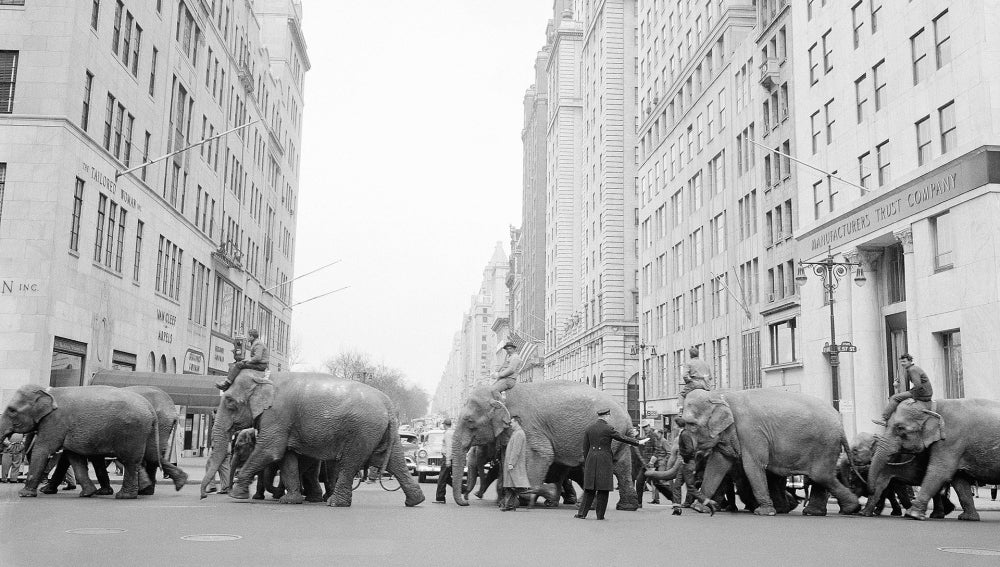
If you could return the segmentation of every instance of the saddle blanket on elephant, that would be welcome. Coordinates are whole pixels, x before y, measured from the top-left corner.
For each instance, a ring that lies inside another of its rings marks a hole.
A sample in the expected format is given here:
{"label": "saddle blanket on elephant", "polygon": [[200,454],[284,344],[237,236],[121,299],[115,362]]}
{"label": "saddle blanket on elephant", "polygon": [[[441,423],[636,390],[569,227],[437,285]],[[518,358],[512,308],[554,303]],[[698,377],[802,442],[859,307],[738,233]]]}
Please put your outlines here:
{"label": "saddle blanket on elephant", "polygon": [[262,370],[264,371],[247,368],[242,369],[237,377],[241,377],[246,376],[258,383],[269,382],[271,374],[270,369]]}
{"label": "saddle blanket on elephant", "polygon": [[[940,420],[940,433],[941,439],[945,439],[944,430],[944,419],[937,411],[937,400],[923,401],[909,398],[900,402],[899,406],[905,406],[903,405],[913,406],[917,409],[921,409],[929,413],[924,420],[933,416]],[[898,411],[899,407],[895,410]]]}

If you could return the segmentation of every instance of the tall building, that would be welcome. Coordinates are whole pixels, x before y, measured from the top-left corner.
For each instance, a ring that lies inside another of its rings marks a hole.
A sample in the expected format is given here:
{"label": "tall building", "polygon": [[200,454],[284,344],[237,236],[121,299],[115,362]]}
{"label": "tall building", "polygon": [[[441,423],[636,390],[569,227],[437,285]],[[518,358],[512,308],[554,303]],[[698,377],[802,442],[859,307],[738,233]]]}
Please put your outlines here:
{"label": "tall building", "polygon": [[555,15],[549,26],[549,54],[547,65],[549,123],[547,133],[547,198],[545,379],[567,379],[588,383],[626,402],[626,388],[631,375],[636,374],[635,362],[626,357],[630,344],[635,343],[637,292],[633,276],[635,269],[635,228],[633,215],[625,213],[634,209],[635,129],[632,118],[637,103],[634,90],[637,4],[632,0],[596,2],[555,3]]}
{"label": "tall building", "polygon": [[498,319],[507,320],[509,312],[509,297],[507,285],[509,262],[501,242],[497,242],[492,256],[483,271],[479,292],[471,297],[469,310],[463,315],[461,330],[457,333],[447,364],[432,401],[432,411],[445,413],[457,411],[460,403],[473,388],[492,384],[491,373],[496,371],[498,347],[494,326]]}
{"label": "tall building", "polygon": [[[273,369],[287,368],[297,199],[304,81],[309,62],[301,30],[302,10],[299,0],[137,2],[133,0],[47,0],[0,6],[0,276],[3,280],[0,307],[5,323],[0,331],[0,387],[5,398],[21,384],[87,385],[96,371],[112,369],[201,374],[225,372],[235,341],[256,327],[271,349]],[[125,171],[198,141],[246,124],[251,125],[143,168]]]}
{"label": "tall building", "polygon": [[[930,0],[900,4],[876,0],[852,3],[812,2],[793,8],[794,52],[810,58],[797,68],[798,136],[806,142],[799,154],[848,183],[811,171],[799,185],[801,229],[795,234],[800,258],[818,262],[831,253],[835,260],[861,263],[866,281],[860,287],[851,282],[853,271],[840,279],[831,307],[819,277],[807,268],[802,288],[803,327],[796,336],[797,353],[809,372],[807,392],[837,401],[848,431],[875,430],[869,419],[879,415],[900,371],[898,356],[908,351],[930,377],[936,398],[1000,398],[1000,385],[992,378],[1000,350],[995,341],[1000,314],[997,286],[1000,252],[994,244],[1000,236],[997,163],[1000,128],[995,97],[1000,80],[992,64],[998,41],[988,27],[997,15],[995,3],[984,1],[954,2]],[[831,310],[836,343],[851,342],[857,352],[834,352],[840,374],[834,396],[834,374],[826,351],[831,340]]]}

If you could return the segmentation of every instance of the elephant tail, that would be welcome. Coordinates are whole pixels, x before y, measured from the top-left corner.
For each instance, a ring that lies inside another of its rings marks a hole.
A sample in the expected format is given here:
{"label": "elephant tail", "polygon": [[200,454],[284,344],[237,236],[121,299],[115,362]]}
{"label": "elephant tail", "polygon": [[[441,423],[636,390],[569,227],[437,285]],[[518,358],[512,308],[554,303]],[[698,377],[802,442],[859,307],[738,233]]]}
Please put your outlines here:
{"label": "elephant tail", "polygon": [[399,425],[398,420],[394,415],[390,414],[388,423],[382,437],[372,453],[369,461],[373,466],[377,464],[378,468],[381,475],[387,468],[389,459],[392,453],[393,444],[398,442],[398,431]]}
{"label": "elephant tail", "polygon": [[865,482],[866,477],[862,475],[854,463],[852,459],[850,446],[848,442],[845,434],[842,434],[841,439],[841,445],[845,453],[846,462],[855,476]]}

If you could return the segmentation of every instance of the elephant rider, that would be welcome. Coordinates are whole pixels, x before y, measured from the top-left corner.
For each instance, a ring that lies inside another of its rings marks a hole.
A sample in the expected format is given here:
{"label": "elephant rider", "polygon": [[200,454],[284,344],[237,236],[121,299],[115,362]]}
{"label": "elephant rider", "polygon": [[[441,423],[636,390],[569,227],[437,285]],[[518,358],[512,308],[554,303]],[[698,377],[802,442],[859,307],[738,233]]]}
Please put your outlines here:
{"label": "elephant rider", "polygon": [[[899,361],[905,372],[904,383],[913,386],[908,390],[895,394],[889,400],[880,419],[872,419],[873,423],[884,427],[900,402],[906,399],[912,399],[922,402],[931,402],[933,393],[932,385],[926,373],[918,366],[914,364],[912,355],[907,353],[900,356]],[[897,389],[899,385],[897,381]]]}
{"label": "elephant rider", "polygon": [[516,353],[517,345],[511,341],[507,341],[502,348],[505,353],[505,357],[498,370],[494,375],[495,381],[491,389],[494,400],[500,400],[502,393],[516,385],[518,374],[522,368],[523,364],[522,360]]}
{"label": "elephant rider", "polygon": [[614,485],[612,469],[613,465],[613,454],[611,448],[612,439],[635,446],[643,443],[618,433],[609,423],[611,409],[605,407],[597,411],[598,418],[584,433],[584,496],[575,518],[585,519],[592,505],[596,507],[597,519],[604,520],[609,494]]}
{"label": "elephant rider", "polygon": [[680,400],[680,406],[683,407],[684,400],[687,394],[696,389],[710,390],[711,378],[711,369],[708,363],[700,359],[699,349],[696,347],[691,347],[688,352],[689,356],[689,361],[685,366],[682,376],[684,386],[679,394]]}
{"label": "elephant rider", "polygon": [[268,350],[264,343],[259,339],[259,333],[256,329],[252,329],[247,333],[251,341],[250,350],[250,358],[246,360],[240,360],[231,365],[228,375],[225,379],[216,383],[216,387],[223,391],[227,390],[238,375],[244,369],[249,369],[261,371],[267,371],[269,364],[269,355]]}

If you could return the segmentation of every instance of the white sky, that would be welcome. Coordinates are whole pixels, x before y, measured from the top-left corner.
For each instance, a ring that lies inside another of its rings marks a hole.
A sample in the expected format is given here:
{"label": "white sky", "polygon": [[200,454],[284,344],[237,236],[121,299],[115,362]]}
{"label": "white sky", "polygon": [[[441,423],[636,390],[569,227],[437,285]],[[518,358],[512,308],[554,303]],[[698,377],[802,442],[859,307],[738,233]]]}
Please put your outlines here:
{"label": "white sky", "polygon": [[304,127],[296,249],[296,276],[340,258],[341,263],[294,282],[295,302],[344,286],[351,288],[294,308],[292,338],[300,343],[303,364],[318,366],[342,350],[354,349],[369,353],[373,360],[399,369],[432,395],[445,367],[451,344],[498,240],[509,248],[509,225],[521,225],[521,133],[524,91],[534,82],[534,62],[553,8],[550,0],[384,0],[380,2],[337,0],[305,0],[303,27],[312,67],[305,80]]}

